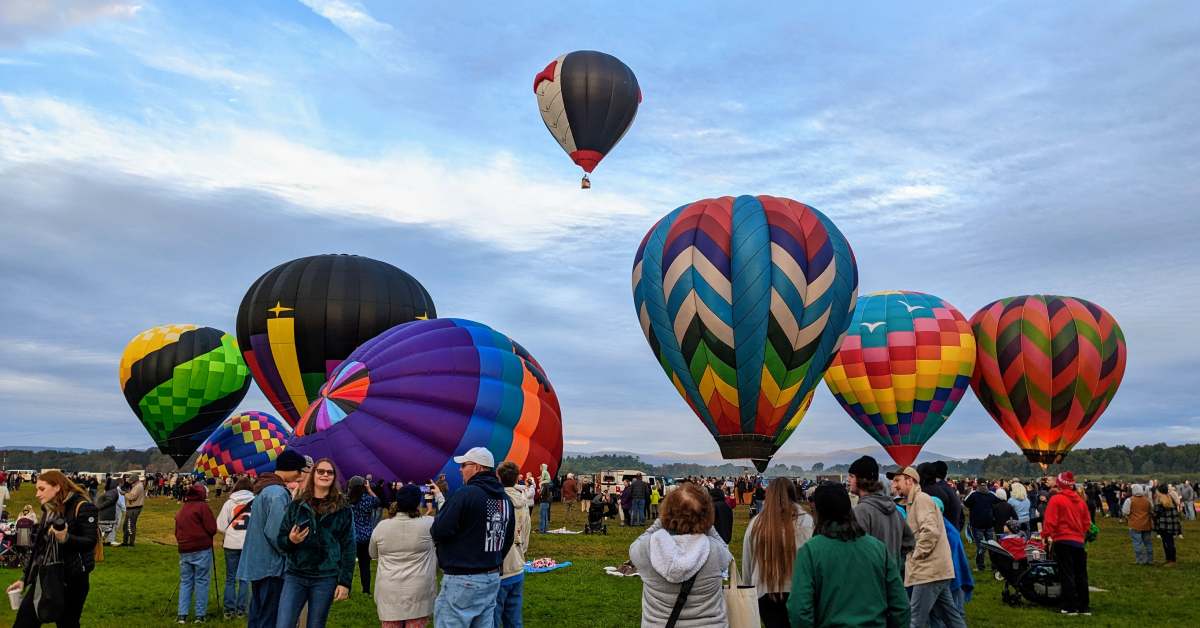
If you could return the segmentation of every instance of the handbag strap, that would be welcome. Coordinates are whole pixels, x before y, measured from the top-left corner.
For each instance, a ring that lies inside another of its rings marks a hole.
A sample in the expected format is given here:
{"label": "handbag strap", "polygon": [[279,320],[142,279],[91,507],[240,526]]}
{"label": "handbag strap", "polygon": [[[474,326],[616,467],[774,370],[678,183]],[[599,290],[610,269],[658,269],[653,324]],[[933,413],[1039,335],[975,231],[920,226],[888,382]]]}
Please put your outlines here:
{"label": "handbag strap", "polygon": [[698,572],[682,583],[680,590],[665,628],[674,628],[677,622],[696,579],[699,572]]}
{"label": "handbag strap", "polygon": [[729,567],[729,583],[728,588],[731,590],[737,590],[739,587],[739,574],[737,570],[736,559],[731,559]]}

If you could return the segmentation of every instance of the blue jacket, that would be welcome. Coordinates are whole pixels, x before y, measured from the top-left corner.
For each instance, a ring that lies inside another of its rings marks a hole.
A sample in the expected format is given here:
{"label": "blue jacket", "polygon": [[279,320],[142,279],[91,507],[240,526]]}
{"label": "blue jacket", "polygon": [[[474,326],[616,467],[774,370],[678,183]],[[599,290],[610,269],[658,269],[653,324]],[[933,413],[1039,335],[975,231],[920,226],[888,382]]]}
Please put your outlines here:
{"label": "blue jacket", "polygon": [[244,544],[238,567],[237,577],[242,580],[255,581],[270,577],[283,577],[285,568],[285,559],[277,543],[277,536],[286,510],[291,500],[291,495],[280,479],[272,473],[260,475],[255,487],[256,496],[251,505],[251,513],[248,519]]}
{"label": "blue jacket", "polygon": [[960,532],[949,520],[944,517],[946,531],[950,546],[955,573],[955,578],[951,585],[951,590],[962,590],[964,602],[971,601],[974,585],[972,570],[972,565],[965,550]]}
{"label": "blue jacket", "polygon": [[470,481],[455,491],[438,512],[431,528],[431,534],[436,547],[438,563],[446,575],[464,575],[498,571],[514,541],[515,517],[512,503],[494,473],[483,471],[473,476]]}

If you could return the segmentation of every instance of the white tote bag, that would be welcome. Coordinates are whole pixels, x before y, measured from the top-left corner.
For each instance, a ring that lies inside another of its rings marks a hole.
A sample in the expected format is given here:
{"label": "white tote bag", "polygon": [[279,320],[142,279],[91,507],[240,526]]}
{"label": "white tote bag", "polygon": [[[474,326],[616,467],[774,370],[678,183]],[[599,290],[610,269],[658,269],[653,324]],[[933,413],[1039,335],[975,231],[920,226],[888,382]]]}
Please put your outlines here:
{"label": "white tote bag", "polygon": [[729,580],[723,591],[726,606],[729,628],[761,628],[758,606],[758,596],[755,584],[743,585],[739,583],[739,576],[736,561],[732,561],[730,565]]}

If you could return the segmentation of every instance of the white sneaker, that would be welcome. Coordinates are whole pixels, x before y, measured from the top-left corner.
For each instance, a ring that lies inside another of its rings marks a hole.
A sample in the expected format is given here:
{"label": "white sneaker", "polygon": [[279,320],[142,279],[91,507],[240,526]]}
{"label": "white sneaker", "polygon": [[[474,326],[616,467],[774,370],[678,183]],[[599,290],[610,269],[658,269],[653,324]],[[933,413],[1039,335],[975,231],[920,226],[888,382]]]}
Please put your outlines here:
{"label": "white sneaker", "polygon": [[121,543],[116,541],[114,541],[108,544],[113,547],[121,546]]}

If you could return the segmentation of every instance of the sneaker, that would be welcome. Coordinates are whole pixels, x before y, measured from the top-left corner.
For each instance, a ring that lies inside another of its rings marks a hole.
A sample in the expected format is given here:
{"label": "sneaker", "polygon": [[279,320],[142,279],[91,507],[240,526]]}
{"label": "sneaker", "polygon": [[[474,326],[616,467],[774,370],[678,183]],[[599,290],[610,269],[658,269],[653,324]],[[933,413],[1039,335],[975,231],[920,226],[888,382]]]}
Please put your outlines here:
{"label": "sneaker", "polygon": [[225,611],[223,614],[223,619],[228,620],[233,619],[235,615],[233,612],[229,611]]}
{"label": "sneaker", "polygon": [[108,544],[113,547],[117,547],[121,546],[121,543],[115,541]]}
{"label": "sneaker", "polygon": [[206,617],[204,616],[198,616],[193,620],[192,624],[201,624],[206,623]]}
{"label": "sneaker", "polygon": [[1078,614],[1082,616],[1092,616],[1092,612],[1090,610],[1088,611],[1083,611],[1079,613]]}
{"label": "sneaker", "polygon": [[179,615],[177,619],[177,624],[186,624],[187,622],[187,617],[183,615]]}
{"label": "sneaker", "polygon": [[1061,609],[1060,612],[1061,614],[1069,616],[1074,616],[1078,615],[1078,613],[1074,611],[1070,611],[1066,609]]}

